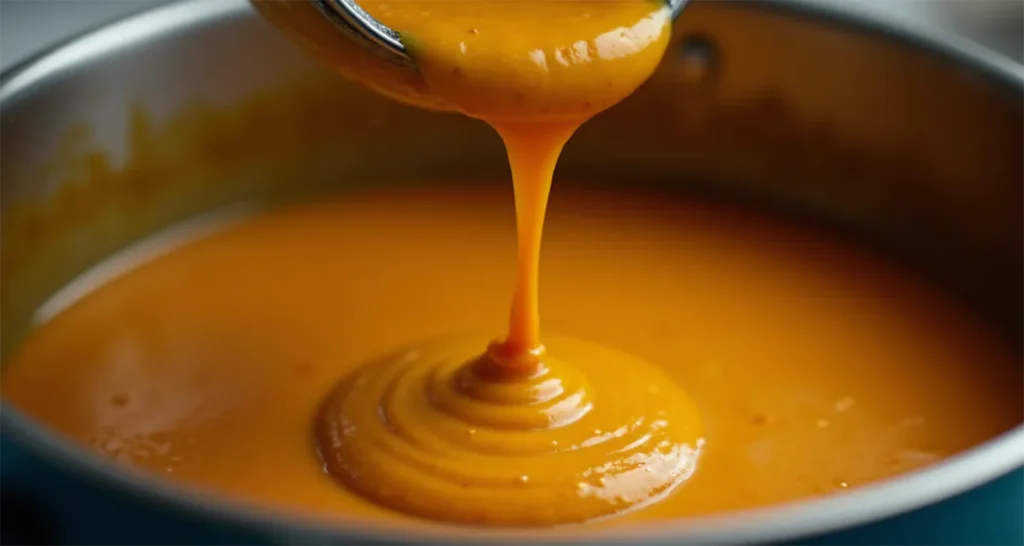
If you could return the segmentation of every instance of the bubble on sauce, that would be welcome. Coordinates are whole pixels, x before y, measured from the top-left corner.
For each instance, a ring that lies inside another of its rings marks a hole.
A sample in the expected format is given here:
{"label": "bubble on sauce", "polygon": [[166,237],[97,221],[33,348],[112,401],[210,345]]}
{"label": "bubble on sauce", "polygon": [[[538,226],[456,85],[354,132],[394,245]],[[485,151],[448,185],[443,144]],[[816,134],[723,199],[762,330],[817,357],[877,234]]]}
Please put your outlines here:
{"label": "bubble on sauce", "polygon": [[855,403],[855,399],[850,396],[845,396],[836,401],[834,406],[836,413],[843,413],[848,411],[854,407]]}
{"label": "bubble on sauce", "polygon": [[831,424],[829,420],[824,418],[821,418],[817,419],[816,424],[817,428],[822,429],[828,428]]}
{"label": "bubble on sauce", "polygon": [[168,442],[157,438],[145,436],[119,436],[115,430],[107,430],[102,434],[89,438],[90,442],[96,450],[114,459],[120,464],[132,466],[138,460],[167,456],[171,451],[172,445]]}
{"label": "bubble on sauce", "polygon": [[905,448],[893,451],[886,456],[886,460],[891,468],[898,469],[911,469],[916,468],[937,462],[943,458],[944,454],[940,452]]}
{"label": "bubble on sauce", "polygon": [[923,426],[925,423],[925,419],[921,416],[916,416],[907,418],[900,421],[899,426],[902,428],[910,428]]}

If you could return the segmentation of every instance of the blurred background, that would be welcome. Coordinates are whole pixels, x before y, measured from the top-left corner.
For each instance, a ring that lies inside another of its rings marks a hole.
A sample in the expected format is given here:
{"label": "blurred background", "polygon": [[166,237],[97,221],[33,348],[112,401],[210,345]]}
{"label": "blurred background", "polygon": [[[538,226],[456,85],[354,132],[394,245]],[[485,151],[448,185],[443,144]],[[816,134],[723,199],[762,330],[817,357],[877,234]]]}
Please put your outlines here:
{"label": "blurred background", "polygon": [[[959,35],[999,52],[1019,62],[1024,61],[1024,0],[798,0],[805,3],[824,5],[844,10],[876,13],[896,21],[924,22]],[[168,2],[168,0],[0,0],[0,69],[5,69],[36,51],[95,25],[138,11]],[[703,0],[708,1],[731,1],[727,0]]]}

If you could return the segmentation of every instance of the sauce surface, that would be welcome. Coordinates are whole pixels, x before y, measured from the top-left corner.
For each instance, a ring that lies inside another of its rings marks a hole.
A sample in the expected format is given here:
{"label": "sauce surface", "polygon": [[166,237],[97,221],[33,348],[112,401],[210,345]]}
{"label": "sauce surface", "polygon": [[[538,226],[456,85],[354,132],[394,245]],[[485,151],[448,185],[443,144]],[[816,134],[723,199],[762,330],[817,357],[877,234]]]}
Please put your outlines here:
{"label": "sauce surface", "polygon": [[[172,251],[88,293],[32,335],[4,373],[2,387],[5,398],[56,429],[127,466],[267,506],[329,517],[387,518],[393,525],[413,521],[337,483],[323,471],[310,428],[336,382],[414,342],[479,331],[481,343],[507,322],[507,287],[514,281],[514,212],[509,191],[482,182],[448,189],[381,191],[263,213]],[[685,385],[700,413],[707,441],[693,476],[659,502],[595,525],[617,525],[759,506],[844,490],[930,464],[1020,424],[1020,353],[971,314],[893,266],[811,232],[739,210],[639,190],[605,191],[561,184],[554,190],[545,242],[542,310],[553,347],[561,335],[600,341],[657,366],[672,384]],[[600,389],[608,377],[627,386],[632,376],[617,367],[585,370],[596,407],[620,393]],[[501,467],[481,466],[480,473],[500,473]]]}

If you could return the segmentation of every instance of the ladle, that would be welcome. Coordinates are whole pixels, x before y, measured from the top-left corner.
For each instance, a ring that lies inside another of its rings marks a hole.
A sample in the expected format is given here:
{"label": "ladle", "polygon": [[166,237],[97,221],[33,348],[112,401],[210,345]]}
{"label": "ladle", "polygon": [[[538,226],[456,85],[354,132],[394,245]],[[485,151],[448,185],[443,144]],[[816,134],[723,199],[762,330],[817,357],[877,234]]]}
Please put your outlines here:
{"label": "ladle", "polygon": [[[409,56],[398,32],[381,23],[365,11],[356,0],[309,0],[329,19],[340,29],[372,51],[399,65],[413,67],[413,61]],[[677,18],[689,0],[664,0],[671,10],[672,19]],[[554,1],[573,1],[571,0],[550,0]]]}

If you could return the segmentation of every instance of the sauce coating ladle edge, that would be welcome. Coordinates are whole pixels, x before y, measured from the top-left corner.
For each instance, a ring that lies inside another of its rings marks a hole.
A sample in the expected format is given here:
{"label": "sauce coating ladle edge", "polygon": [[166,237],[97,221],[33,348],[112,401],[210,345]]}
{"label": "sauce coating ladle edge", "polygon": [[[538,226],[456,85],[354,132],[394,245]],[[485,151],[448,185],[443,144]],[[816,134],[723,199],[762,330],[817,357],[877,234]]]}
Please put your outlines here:
{"label": "sauce coating ladle edge", "polygon": [[[398,32],[383,24],[369,14],[354,0],[310,0],[334,25],[354,39],[362,43],[369,49],[398,65],[412,68],[414,64],[409,56]],[[677,18],[689,0],[663,0],[671,9],[672,20]]]}

